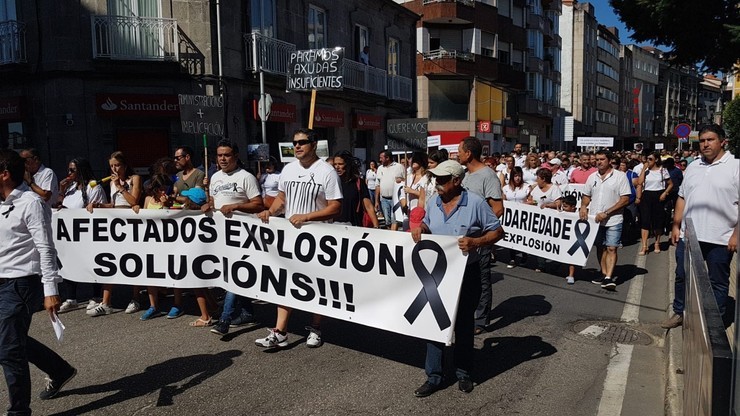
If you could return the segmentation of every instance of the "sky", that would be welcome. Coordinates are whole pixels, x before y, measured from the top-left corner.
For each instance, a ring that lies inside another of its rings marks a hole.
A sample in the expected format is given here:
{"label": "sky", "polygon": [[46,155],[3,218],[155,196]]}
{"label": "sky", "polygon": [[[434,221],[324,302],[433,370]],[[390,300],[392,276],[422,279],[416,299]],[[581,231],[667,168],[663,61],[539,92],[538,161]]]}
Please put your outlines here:
{"label": "sky", "polygon": [[[581,0],[582,3],[587,2],[591,3],[595,8],[597,21],[607,27],[614,26],[618,28],[621,43],[626,45],[636,43],[635,41],[629,38],[630,34],[623,23],[618,18],[618,16],[614,10],[610,5],[608,0]],[[637,43],[641,46],[646,45],[653,45],[650,43]]]}

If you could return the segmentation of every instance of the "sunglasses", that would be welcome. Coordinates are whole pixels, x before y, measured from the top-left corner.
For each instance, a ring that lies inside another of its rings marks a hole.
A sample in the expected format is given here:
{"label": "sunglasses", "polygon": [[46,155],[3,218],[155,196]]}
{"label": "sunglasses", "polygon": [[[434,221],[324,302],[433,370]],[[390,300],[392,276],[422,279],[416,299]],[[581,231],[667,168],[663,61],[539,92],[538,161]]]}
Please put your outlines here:
{"label": "sunglasses", "polygon": [[452,175],[447,175],[445,176],[437,176],[436,179],[436,183],[439,185],[444,185],[451,181],[452,179]]}
{"label": "sunglasses", "polygon": [[180,156],[174,156],[173,158],[175,161],[179,161],[181,159],[185,157],[186,156],[182,156],[182,155]]}
{"label": "sunglasses", "polygon": [[301,140],[293,141],[293,146],[295,147],[304,146],[310,144],[311,142],[310,140],[304,139],[305,140]]}
{"label": "sunglasses", "polygon": [[647,160],[654,160],[656,159],[652,157],[648,157]]}

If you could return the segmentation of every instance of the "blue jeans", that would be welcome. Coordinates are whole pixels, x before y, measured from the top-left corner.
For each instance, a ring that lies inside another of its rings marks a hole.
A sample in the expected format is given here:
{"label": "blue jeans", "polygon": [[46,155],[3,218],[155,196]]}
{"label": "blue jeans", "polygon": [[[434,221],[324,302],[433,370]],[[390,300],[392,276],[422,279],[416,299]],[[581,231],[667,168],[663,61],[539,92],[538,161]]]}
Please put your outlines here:
{"label": "blue jeans", "polygon": [[395,223],[395,219],[393,213],[393,199],[381,197],[380,202],[380,206],[384,216],[386,224],[389,228],[391,224]]}
{"label": "blue jeans", "polygon": [[[480,278],[481,274],[479,263],[473,263],[466,266],[463,278],[456,320],[454,324],[455,337],[454,356],[454,363],[456,367],[456,376],[458,380],[469,379],[473,368],[474,348],[474,314],[480,298],[481,288]],[[425,364],[425,370],[427,377],[427,382],[433,385],[440,385],[444,374],[443,365],[444,345],[436,342],[428,342]]]}
{"label": "blue jeans", "polygon": [[373,205],[374,206],[376,194],[375,196],[375,189],[368,189],[369,195],[370,200]]}
{"label": "blue jeans", "polygon": [[28,335],[32,314],[37,311],[42,303],[42,288],[39,276],[11,279],[4,283],[0,284],[0,365],[2,365],[7,385],[10,404],[7,415],[30,415],[31,385],[29,362],[33,364],[51,378],[55,380],[63,379],[71,373],[72,367],[55,352]]}
{"label": "blue jeans", "polygon": [[251,301],[243,297],[227,291],[225,295],[222,314],[219,321],[228,324],[233,320],[242,315],[242,314],[253,315],[253,309]]}
{"label": "blue jeans", "polygon": [[[726,303],[728,295],[729,284],[730,264],[733,253],[727,250],[727,246],[709,243],[699,242],[700,248],[708,269],[708,273],[712,288],[720,313],[724,315]],[[685,298],[685,287],[686,273],[684,264],[685,256],[685,243],[681,238],[677,244],[676,253],[676,261],[675,296],[673,304],[673,309],[676,314],[683,315]]]}

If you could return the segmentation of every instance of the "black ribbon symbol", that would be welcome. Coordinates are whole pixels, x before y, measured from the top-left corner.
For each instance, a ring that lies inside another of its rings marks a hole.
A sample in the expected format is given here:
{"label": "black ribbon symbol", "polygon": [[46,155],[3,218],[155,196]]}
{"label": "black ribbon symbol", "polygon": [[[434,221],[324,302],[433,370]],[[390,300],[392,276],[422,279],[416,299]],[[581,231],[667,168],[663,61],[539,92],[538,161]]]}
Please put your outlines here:
{"label": "black ribbon symbol", "polygon": [[7,219],[9,217],[10,211],[11,213],[14,209],[14,205],[10,205],[8,209],[4,212],[0,214],[1,215],[2,215]]}
{"label": "black ribbon symbol", "polygon": [[[585,256],[588,257],[589,253],[589,246],[587,245],[585,240],[588,236],[590,232],[590,224],[586,221],[579,219],[576,223],[574,228],[577,241],[573,245],[568,251],[568,255],[573,255],[579,248],[583,251]],[[580,225],[583,225],[584,229],[582,231]]]}
{"label": "black ribbon symbol", "polygon": [[[412,325],[428,302],[430,306],[433,314],[438,325],[441,331],[451,326],[451,322],[438,291],[438,287],[443,279],[447,268],[447,263],[445,253],[438,244],[430,240],[422,240],[415,245],[412,254],[412,265],[423,286],[422,289],[404,314],[404,318]],[[433,250],[437,255],[437,260],[430,274],[423,262],[419,253],[422,250]]]}

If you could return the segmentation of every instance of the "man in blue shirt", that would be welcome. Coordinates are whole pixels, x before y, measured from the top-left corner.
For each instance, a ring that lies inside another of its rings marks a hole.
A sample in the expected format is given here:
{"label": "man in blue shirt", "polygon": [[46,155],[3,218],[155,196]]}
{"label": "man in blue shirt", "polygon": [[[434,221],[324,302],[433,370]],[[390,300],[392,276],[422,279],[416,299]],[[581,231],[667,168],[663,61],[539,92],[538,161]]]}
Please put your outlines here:
{"label": "man in blue shirt", "polygon": [[[423,233],[457,236],[460,250],[468,254],[463,279],[454,329],[455,333],[455,341],[454,358],[459,389],[467,394],[473,390],[473,383],[470,377],[473,363],[474,337],[474,312],[478,304],[481,289],[479,248],[492,245],[503,237],[503,230],[498,219],[484,199],[477,195],[466,191],[462,186],[465,171],[457,161],[449,160],[441,163],[429,172],[436,178],[437,197],[431,199],[427,204],[425,217],[420,227],[411,230],[413,240],[417,243],[421,241]],[[443,376],[443,345],[435,342],[428,342],[425,366],[427,381],[414,392],[416,397],[427,397],[441,388]]]}

